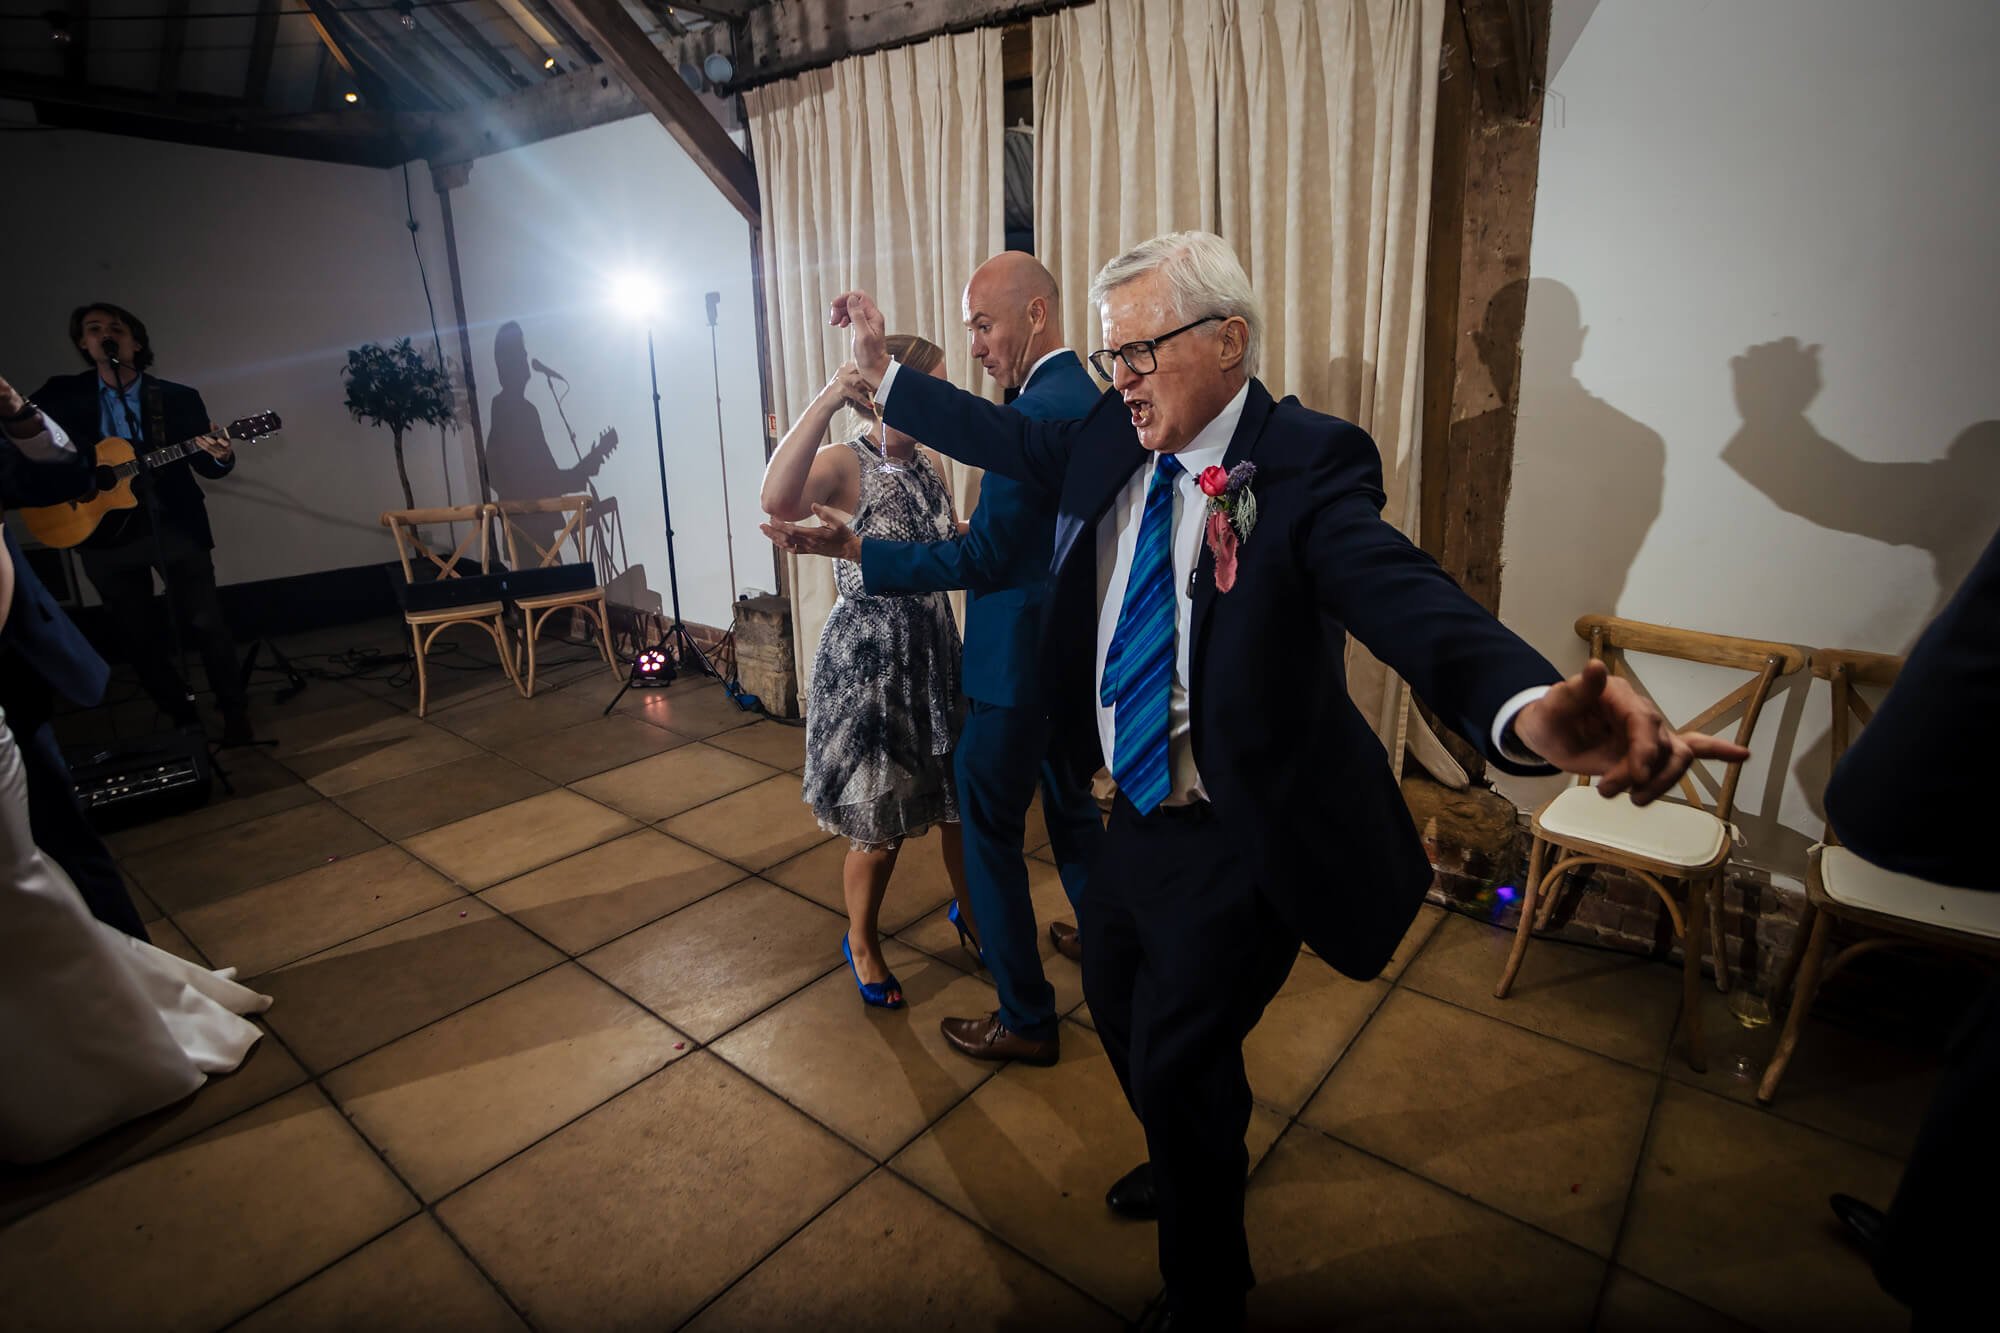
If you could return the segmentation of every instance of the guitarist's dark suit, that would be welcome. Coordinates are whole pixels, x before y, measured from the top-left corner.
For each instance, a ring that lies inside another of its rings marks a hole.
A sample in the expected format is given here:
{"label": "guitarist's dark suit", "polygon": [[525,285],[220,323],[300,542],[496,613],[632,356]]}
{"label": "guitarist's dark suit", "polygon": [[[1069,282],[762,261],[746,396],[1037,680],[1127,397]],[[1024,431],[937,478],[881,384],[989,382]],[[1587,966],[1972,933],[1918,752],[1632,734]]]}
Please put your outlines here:
{"label": "guitarist's dark suit", "polygon": [[[215,480],[228,476],[234,465],[197,450],[189,458],[134,477],[134,488],[151,486],[154,504],[114,513],[78,548],[85,572],[98,591],[149,694],[178,726],[198,721],[188,689],[171,657],[171,638],[154,620],[151,572],[164,552],[164,578],[178,615],[200,654],[224,717],[242,714],[243,704],[239,663],[221,612],[210,553],[214,543],[203,495],[195,473]],[[138,421],[113,418],[118,431],[104,431],[101,382],[95,370],[50,378],[32,398],[85,451],[108,434],[121,434],[140,453],[208,433],[213,422],[197,390],[149,375],[141,376]],[[155,507],[160,518],[159,541],[155,543],[151,512]]]}
{"label": "guitarist's dark suit", "polygon": [[[50,721],[57,697],[83,708],[102,700],[109,668],[43,586],[8,528],[3,538],[15,572],[13,603],[0,632],[0,708],[20,750],[28,788],[31,826],[36,844],[66,871],[98,920],[143,940],[148,938],[109,851],[87,824]],[[61,504],[88,484],[88,454],[79,450],[70,462],[36,462],[22,455],[10,439],[0,443],[0,506]]]}

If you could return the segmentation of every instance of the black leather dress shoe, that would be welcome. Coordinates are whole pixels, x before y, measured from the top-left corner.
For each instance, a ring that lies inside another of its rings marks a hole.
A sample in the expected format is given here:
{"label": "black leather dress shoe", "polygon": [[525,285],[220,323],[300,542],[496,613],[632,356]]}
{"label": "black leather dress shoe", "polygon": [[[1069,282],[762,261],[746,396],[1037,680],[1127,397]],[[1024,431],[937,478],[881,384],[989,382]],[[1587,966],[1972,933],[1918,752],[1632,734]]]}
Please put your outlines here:
{"label": "black leather dress shoe", "polygon": [[1148,1221],[1157,1220],[1158,1209],[1151,1162],[1143,1162],[1113,1184],[1107,1192],[1105,1199],[1108,1207],[1119,1216],[1135,1220]]}
{"label": "black leather dress shoe", "polygon": [[1829,1199],[1830,1206],[1841,1223],[1849,1239],[1872,1259],[1879,1247],[1886,1220],[1883,1211],[1854,1197],[1842,1194],[1832,1194]]}
{"label": "black leather dress shoe", "polygon": [[1077,963],[1082,964],[1082,951],[1079,928],[1064,922],[1056,921],[1049,924],[1048,935],[1052,945],[1061,955]]}

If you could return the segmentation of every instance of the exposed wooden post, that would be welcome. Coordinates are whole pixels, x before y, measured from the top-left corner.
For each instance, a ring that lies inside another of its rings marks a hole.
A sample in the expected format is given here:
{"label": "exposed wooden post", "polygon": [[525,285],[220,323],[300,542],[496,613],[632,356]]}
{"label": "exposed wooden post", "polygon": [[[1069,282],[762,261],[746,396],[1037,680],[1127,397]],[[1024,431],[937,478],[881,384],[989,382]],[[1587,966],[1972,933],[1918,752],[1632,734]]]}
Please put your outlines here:
{"label": "exposed wooden post", "polygon": [[745,219],[755,227],[762,217],[753,165],[657,47],[653,45],[618,0],[550,0],[598,51]]}
{"label": "exposed wooden post", "polygon": [[473,356],[452,212],[451,191],[464,185],[469,178],[471,162],[432,165],[433,185],[438,197],[447,254],[449,278],[461,354],[461,377],[464,390],[466,417],[472,432],[481,503],[493,497],[473,367]]}

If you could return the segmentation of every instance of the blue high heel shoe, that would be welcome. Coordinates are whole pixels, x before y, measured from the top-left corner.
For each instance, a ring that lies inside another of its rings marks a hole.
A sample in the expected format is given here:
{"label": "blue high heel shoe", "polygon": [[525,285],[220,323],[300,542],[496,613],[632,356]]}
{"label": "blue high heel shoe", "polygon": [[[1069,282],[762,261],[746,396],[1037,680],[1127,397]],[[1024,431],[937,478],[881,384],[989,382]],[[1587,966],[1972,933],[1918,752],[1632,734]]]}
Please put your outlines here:
{"label": "blue high heel shoe", "polygon": [[883,983],[867,983],[860,979],[848,938],[843,934],[842,953],[849,965],[861,997],[865,1005],[894,1010],[903,1008],[905,1004],[899,981],[891,973]]}
{"label": "blue high heel shoe", "polygon": [[960,943],[974,958],[979,967],[984,968],[983,952],[962,919],[958,902],[954,900],[948,908],[947,918],[957,931]]}

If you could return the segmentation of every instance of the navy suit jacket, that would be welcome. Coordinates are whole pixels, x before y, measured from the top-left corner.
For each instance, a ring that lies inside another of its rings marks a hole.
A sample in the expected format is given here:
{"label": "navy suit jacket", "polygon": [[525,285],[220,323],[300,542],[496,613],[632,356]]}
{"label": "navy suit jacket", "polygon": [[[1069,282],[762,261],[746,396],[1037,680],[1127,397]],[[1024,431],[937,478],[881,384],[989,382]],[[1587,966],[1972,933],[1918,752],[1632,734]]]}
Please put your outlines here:
{"label": "navy suit jacket", "polygon": [[[1279,403],[1254,379],[1224,465],[1255,461],[1259,523],[1240,549],[1237,580],[1229,594],[1218,593],[1206,544],[1194,575],[1190,683],[1193,754],[1213,806],[1265,897],[1315,951],[1349,977],[1372,978],[1385,966],[1420,906],[1433,876],[1381,744],[1349,699],[1343,667],[1349,631],[1400,674],[1443,719],[1507,772],[1531,772],[1496,751],[1490,729],[1501,707],[1518,692],[1560,680],[1555,668],[1474,602],[1427,556],[1379,517],[1384,498],[1378,449],[1364,430],[1286,399]],[[1115,394],[1080,422],[1038,423],[923,375],[898,375],[885,407],[888,423],[958,458],[1033,485],[1057,504],[1053,575],[1040,660],[1059,753],[1082,775],[1104,763],[1096,722],[1097,522],[1148,457]]]}
{"label": "navy suit jacket", "polygon": [[[46,589],[27,562],[10,527],[3,538],[16,575],[13,603],[0,634],[0,706],[14,717],[13,728],[20,737],[47,716],[50,690],[80,707],[94,706],[103,698],[109,668]],[[7,507],[52,505],[71,499],[88,487],[91,467],[87,444],[78,448],[72,462],[37,462],[22,455],[10,440],[0,439],[0,505]]]}
{"label": "navy suit jacket", "polygon": [[2000,533],[1996,535],[1945,608],[1920,636],[1890,692],[1836,767],[1825,795],[1826,814],[1841,842],[1872,864],[1942,884],[2000,891],[2000,878],[1982,831],[1991,816],[1987,790],[1978,776],[2000,749]]}
{"label": "navy suit jacket", "polygon": [[[880,595],[967,589],[963,689],[970,698],[999,706],[1039,707],[1037,655],[1042,611],[1047,595],[1055,519],[1054,495],[998,473],[989,473],[982,479],[979,502],[964,537],[926,543],[863,539],[861,566],[866,591]],[[1038,368],[1009,407],[1031,420],[1057,421],[1083,418],[1098,404],[1100,391],[1076,353],[1065,350]]]}
{"label": "navy suit jacket", "polygon": [[[222,462],[198,450],[183,463],[173,463],[146,474],[152,480],[163,521],[179,529],[206,550],[214,545],[203,494],[194,474],[220,479],[230,474],[235,461]],[[95,369],[75,375],[51,377],[31,398],[60,424],[80,451],[90,453],[101,438],[99,380]],[[212,420],[198,392],[188,387],[148,375],[160,388],[165,439],[130,440],[138,452],[183,441],[208,432]],[[146,530],[137,516],[145,514],[143,499],[139,510],[108,513],[96,533],[84,541],[85,548],[115,546],[144,535]],[[150,431],[150,422],[140,421],[141,433]]]}

